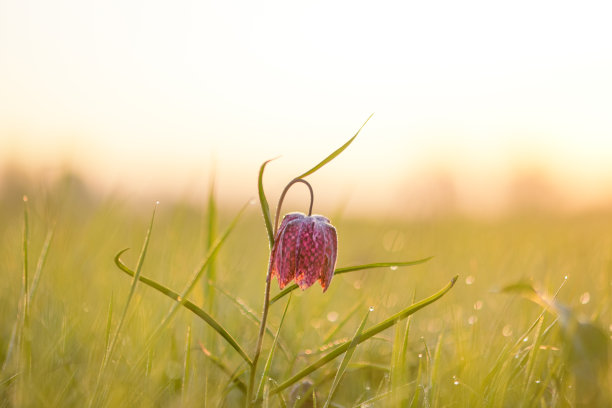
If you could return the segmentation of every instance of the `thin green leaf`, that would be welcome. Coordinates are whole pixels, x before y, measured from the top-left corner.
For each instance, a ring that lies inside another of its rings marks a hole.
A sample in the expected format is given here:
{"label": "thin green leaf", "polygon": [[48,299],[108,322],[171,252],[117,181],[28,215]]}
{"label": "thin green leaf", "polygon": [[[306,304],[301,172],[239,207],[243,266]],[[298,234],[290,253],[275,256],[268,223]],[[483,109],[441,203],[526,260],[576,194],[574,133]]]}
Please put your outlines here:
{"label": "thin green leaf", "polygon": [[111,334],[112,326],[113,304],[113,296],[111,293],[111,298],[109,302],[109,306],[108,310],[106,327],[105,334],[105,350],[108,349]]}
{"label": "thin green leaf", "polygon": [[[404,309],[381,322],[362,333],[357,340],[357,344],[367,340],[392,326],[423,308],[436,301],[446,294],[456,283],[458,276],[455,276],[448,284],[439,291],[432,295]],[[346,342],[324,356],[317,361],[308,366],[287,380],[282,383],[271,392],[274,393],[280,392],[336,358],[347,350],[352,342]]]}
{"label": "thin green leaf", "polygon": [[351,341],[333,380],[328,396],[323,408],[329,407],[332,398],[342,378],[358,344],[358,340],[362,333],[370,313],[372,309],[369,309],[364,316],[361,323]]}
{"label": "thin green leaf", "polygon": [[136,270],[134,274],[130,290],[117,327],[105,351],[100,369],[98,375],[95,388],[90,401],[89,406],[93,406],[97,401],[99,391],[102,377],[113,352],[126,317],[128,309],[134,294],[137,286],[148,247],[156,211],[157,207],[157,202],[154,207],[150,222],[146,233],[144,242],[137,263]]}
{"label": "thin green leaf", "polygon": [[166,315],[163,319],[153,331],[149,337],[148,342],[149,344],[156,340],[159,335],[173,317],[178,310],[186,301],[186,297],[189,295],[196,285],[198,281],[206,270],[208,265],[217,253],[229,235],[233,230],[238,221],[248,205],[246,203],[232,221],[229,227],[225,231],[221,237],[209,252],[200,268],[195,272],[179,296],[176,302],[171,305]]}
{"label": "thin green leaf", "polygon": [[286,314],[291,300],[291,295],[287,302],[280,321],[277,331],[275,336],[267,359],[264,368],[259,386],[256,394],[258,397],[262,394],[263,387],[268,377],[270,368],[271,368],[271,364],[275,349]]}
{"label": "thin green leaf", "polygon": [[52,238],[54,234],[54,228],[51,228],[47,233],[38,260],[35,272],[32,281],[29,294],[28,303],[30,304],[37,288],[39,283],[42,271],[47,259],[48,251]]}
{"label": "thin green leaf", "polygon": [[[221,324],[216,321],[212,316],[189,300],[185,300],[182,304],[184,307],[192,312],[206,323],[225,339],[232,348],[234,348],[248,364],[251,364],[251,360],[243,349]],[[141,282],[165,295],[174,301],[178,301],[180,297],[178,293],[153,280],[141,275],[139,279]],[[129,269],[120,259],[121,255],[129,249],[124,249],[115,256],[115,263],[118,268],[125,273],[131,276],[134,276],[134,272]]]}
{"label": "thin green leaf", "polygon": [[[208,197],[207,220],[207,237],[206,248],[207,252],[210,252],[217,238],[217,208],[215,194],[215,187],[214,178],[212,178]],[[214,301],[214,292],[210,289],[211,281],[214,286],[216,279],[216,258],[214,255],[210,261],[206,271],[207,279],[203,280],[205,290],[204,291],[204,298],[206,299],[207,305],[206,309],[211,313],[214,313],[213,309]]]}
{"label": "thin green leaf", "polygon": [[353,137],[327,157],[314,167],[302,174],[295,178],[304,178],[307,176],[312,174],[331,161],[340,154],[350,145],[373,115],[373,112],[359,129]]}
{"label": "thin green leaf", "polygon": [[183,376],[181,384],[181,398],[184,400],[188,387],[190,370],[191,341],[191,326],[188,326],[186,336],[184,357],[183,366]]}
{"label": "thin green leaf", "polygon": [[[334,275],[338,275],[351,272],[362,270],[386,267],[396,267],[411,266],[421,264],[433,258],[432,256],[414,261],[390,262],[374,263],[348,267],[338,268],[334,271]],[[271,305],[285,296],[289,293],[298,288],[298,284],[292,284],[287,287],[276,295],[270,300],[270,305]]]}
{"label": "thin green leaf", "polygon": [[271,161],[276,159],[271,159],[266,161],[261,165],[258,178],[258,191],[261,208],[266,228],[268,234],[269,244],[270,250],[274,245],[274,235],[271,217],[269,205],[267,199],[265,195],[263,184],[263,178],[264,170],[267,164]]}

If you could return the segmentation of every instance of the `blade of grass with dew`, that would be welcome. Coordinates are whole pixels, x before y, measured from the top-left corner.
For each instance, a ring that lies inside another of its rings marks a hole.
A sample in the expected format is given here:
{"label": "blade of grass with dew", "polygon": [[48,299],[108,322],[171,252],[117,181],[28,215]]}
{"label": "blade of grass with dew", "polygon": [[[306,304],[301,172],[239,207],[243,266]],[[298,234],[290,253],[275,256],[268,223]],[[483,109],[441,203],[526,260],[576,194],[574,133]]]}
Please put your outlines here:
{"label": "blade of grass with dew", "polygon": [[374,114],[372,113],[359,129],[353,137],[351,138],[344,144],[311,169],[300,175],[295,178],[304,178],[307,176],[312,174],[334,159],[340,154],[351,144]]}
{"label": "blade of grass with dew", "polygon": [[191,343],[191,327],[192,326],[188,325],[186,335],[184,356],[183,367],[183,375],[181,385],[181,399],[184,404],[185,397],[188,390],[190,370]]}
{"label": "blade of grass with dew", "polygon": [[[538,354],[539,348],[541,344],[542,340],[541,336],[542,332],[542,327],[544,319],[544,315],[539,321],[534,333],[533,340],[531,347],[528,354],[528,358],[526,366],[526,374],[524,378],[524,382],[523,389],[528,390],[532,382],[536,359]],[[523,395],[527,397],[528,392]]]}
{"label": "blade of grass with dew", "polygon": [[271,217],[269,205],[267,199],[265,195],[263,184],[263,176],[266,165],[270,162],[276,159],[271,159],[266,161],[261,165],[258,177],[258,192],[262,213],[268,235],[269,244],[269,248],[272,249],[274,245],[274,235]]}
{"label": "blade of grass with dew", "polygon": [[269,372],[271,365],[272,360],[280,334],[281,329],[284,322],[285,317],[290,304],[292,296],[291,295],[287,301],[275,336],[274,337],[266,363],[265,363],[260,382],[255,395],[259,398],[261,394],[264,384],[266,384],[266,379],[268,378]]}
{"label": "blade of grass with dew", "polygon": [[208,254],[205,260],[199,269],[194,273],[176,301],[170,307],[164,318],[152,332],[148,338],[147,344],[152,344],[157,338],[176,313],[186,302],[186,298],[194,288],[199,280],[202,276],[211,260],[220,249],[244,212],[248,205],[248,202],[242,208],[233,220]]}
{"label": "blade of grass with dew", "polygon": [[54,228],[51,228],[47,233],[40,253],[34,275],[32,279],[29,295],[28,304],[31,304],[33,298],[38,286],[43,268],[46,262],[48,254],[49,247],[54,234]]}
{"label": "blade of grass with dew", "polygon": [[[436,293],[412,305],[393,315],[362,333],[358,340],[358,344],[367,340],[379,333],[387,329],[421,309],[433,303],[442,297],[453,287],[457,280],[458,274],[449,283]],[[282,383],[271,392],[273,393],[280,392],[293,384],[336,358],[347,350],[351,342],[346,342],[333,350],[315,362],[311,364],[287,380]]]}
{"label": "blade of grass with dew", "polygon": [[246,393],[246,385],[239,377],[241,371],[233,371],[227,367],[225,363],[217,357],[212,354],[200,341],[199,344],[200,348],[206,357],[217,367],[222,371],[229,376],[230,382],[237,386],[243,393]]}
{"label": "blade of grass with dew", "polygon": [[[250,359],[242,347],[237,342],[231,334],[207,312],[200,308],[189,300],[186,300],[182,303],[185,308],[189,310],[205,322],[227,341],[227,342],[246,362],[250,364]],[[180,295],[176,292],[153,280],[141,275],[139,279],[141,282],[165,295],[175,301],[179,301]],[[134,272],[129,269],[120,259],[121,255],[129,249],[124,249],[115,256],[115,263],[118,268],[125,273],[131,276],[134,276]]]}
{"label": "blade of grass with dew", "polygon": [[[390,267],[396,267],[411,266],[420,264],[424,263],[433,258],[432,256],[414,261],[388,262],[374,263],[354,266],[338,268],[334,272],[334,276],[346,273],[363,270],[379,268]],[[270,299],[270,304],[274,303],[294,290],[298,288],[298,284],[291,284],[286,288]]]}
{"label": "blade of grass with dew", "polygon": [[[416,408],[421,406],[421,395],[422,383],[421,385],[423,374],[423,358],[419,358],[418,363],[418,368],[414,394],[410,406],[412,408]],[[422,406],[426,406],[423,403]]]}
{"label": "blade of grass with dew", "polygon": [[148,247],[158,202],[156,202],[147,231],[145,235],[144,243],[139,256],[129,293],[118,324],[116,330],[112,336],[108,346],[105,350],[93,393],[89,403],[89,407],[93,406],[97,401],[99,391],[101,384],[101,380],[113,352],[126,317],[129,307],[137,286]]}
{"label": "blade of grass with dew", "polygon": [[369,309],[364,316],[348,347],[346,351],[332,383],[329,393],[323,408],[328,408],[331,402],[331,400],[340,382],[353,355],[357,345],[359,344],[358,340],[362,333],[370,313],[371,313],[372,309]]}

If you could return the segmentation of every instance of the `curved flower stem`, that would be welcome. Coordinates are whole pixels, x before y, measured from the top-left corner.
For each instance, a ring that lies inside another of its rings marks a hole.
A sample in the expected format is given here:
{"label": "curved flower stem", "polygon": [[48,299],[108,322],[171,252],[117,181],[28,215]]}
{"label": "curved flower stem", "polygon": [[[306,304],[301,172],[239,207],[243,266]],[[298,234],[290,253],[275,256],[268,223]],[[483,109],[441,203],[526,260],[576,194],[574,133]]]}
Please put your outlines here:
{"label": "curved flower stem", "polygon": [[314,199],[314,195],[312,187],[306,180],[299,178],[295,178],[285,187],[280,197],[276,212],[274,228],[274,234],[275,236],[277,231],[281,208],[286,194],[292,185],[293,186],[295,183],[300,182],[306,184],[309,189],[311,197],[310,205],[309,207],[308,216],[311,216],[312,212],[313,205]]}
{"label": "curved flower stem", "polygon": [[[260,356],[263,343],[263,340],[270,303],[271,263],[269,263],[266,279],[266,283],[263,308],[259,332],[258,338],[250,369],[250,373],[247,394],[247,407],[252,406],[254,385],[258,361]],[[299,178],[295,178],[285,187],[280,197],[276,212],[274,228],[274,236],[276,236],[281,209],[285,196],[288,191],[295,183],[300,182],[306,184],[310,191],[311,199],[308,214],[309,217],[312,213],[314,199],[314,195],[312,187],[306,180]]]}

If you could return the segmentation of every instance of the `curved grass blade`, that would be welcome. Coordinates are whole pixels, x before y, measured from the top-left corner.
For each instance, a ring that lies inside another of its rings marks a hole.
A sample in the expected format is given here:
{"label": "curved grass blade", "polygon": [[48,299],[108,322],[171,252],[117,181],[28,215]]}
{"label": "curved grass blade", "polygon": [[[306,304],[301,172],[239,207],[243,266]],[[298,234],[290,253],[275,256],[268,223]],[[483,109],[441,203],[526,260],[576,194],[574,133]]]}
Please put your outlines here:
{"label": "curved grass blade", "polygon": [[103,375],[114,350],[118,337],[126,318],[127,312],[138,283],[142,267],[147,251],[156,211],[158,203],[156,203],[154,207],[150,222],[146,233],[144,242],[137,263],[129,293],[118,324],[116,329],[109,342],[108,346],[105,351],[96,382],[96,385],[89,404],[90,407],[94,405],[97,401],[98,395],[100,389],[101,381]]}
{"label": "curved grass blade", "polygon": [[176,313],[181,306],[185,303],[186,298],[195,287],[197,283],[206,270],[208,266],[215,256],[235,226],[248,205],[247,202],[242,208],[237,215],[232,221],[229,227],[225,231],[208,253],[205,260],[198,270],[193,274],[190,280],[180,294],[177,300],[169,309],[166,315],[163,319],[153,331],[149,337],[147,343],[150,344],[157,339],[159,335]]}
{"label": "curved grass blade", "polygon": [[[358,345],[392,326],[423,308],[436,301],[446,294],[454,285],[458,278],[458,274],[444,287],[434,294],[412,305],[393,315],[362,333],[356,341]],[[270,392],[275,393],[280,392],[321,367],[333,360],[346,351],[353,341],[349,341],[344,343],[321,358],[282,383]]]}
{"label": "curved grass blade", "polygon": [[[204,321],[227,341],[230,346],[235,349],[247,363],[251,364],[250,359],[246,353],[233,337],[228,333],[226,329],[204,310],[200,308],[189,300],[184,300],[182,305]],[[139,279],[141,282],[165,295],[175,301],[179,301],[180,295],[176,292],[153,280],[141,275]],[[126,248],[118,253],[115,257],[115,263],[118,268],[125,273],[131,276],[134,276],[134,272],[127,267],[120,259],[120,256],[130,248]]]}
{"label": "curved grass blade", "polygon": [[276,159],[271,159],[266,161],[261,165],[258,178],[258,191],[261,208],[266,228],[268,234],[269,244],[270,249],[272,249],[274,242],[274,236],[270,211],[269,205],[267,200],[265,194],[263,186],[263,175],[266,165],[270,162]]}
{"label": "curved grass blade", "polygon": [[332,153],[328,156],[322,161],[313,168],[298,176],[295,178],[303,178],[307,176],[312,174],[331,161],[340,154],[350,145],[374,114],[373,112],[359,129],[354,136],[339,148]]}
{"label": "curved grass blade", "polygon": [[[362,265],[338,268],[334,271],[334,275],[337,275],[356,271],[370,269],[386,267],[396,267],[411,266],[421,264],[433,258],[433,256],[413,261],[399,262],[387,262],[366,264]],[[298,288],[298,284],[292,284],[287,287],[276,295],[270,300],[270,304],[274,303],[289,293]]]}
{"label": "curved grass blade", "polygon": [[264,368],[261,378],[259,386],[255,395],[261,396],[266,379],[268,376],[271,365],[272,360],[274,353],[279,337],[282,326],[289,306],[291,299],[291,295],[287,302],[284,310],[275,336],[267,359]]}
{"label": "curved grass blade", "polygon": [[323,408],[329,407],[329,405],[339,383],[344,374],[358,344],[358,340],[362,333],[366,323],[369,315],[372,309],[369,309],[362,320],[362,321],[351,341],[333,380],[328,396]]}

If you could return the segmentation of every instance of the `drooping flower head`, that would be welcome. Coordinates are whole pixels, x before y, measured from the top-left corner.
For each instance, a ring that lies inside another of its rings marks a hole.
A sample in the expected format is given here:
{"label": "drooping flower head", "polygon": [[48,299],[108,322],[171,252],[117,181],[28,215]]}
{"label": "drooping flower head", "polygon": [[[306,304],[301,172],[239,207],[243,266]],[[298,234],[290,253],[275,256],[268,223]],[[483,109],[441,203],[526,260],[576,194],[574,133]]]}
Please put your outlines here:
{"label": "drooping flower head", "polygon": [[334,272],[337,255],[337,236],[336,231],[327,218],[319,215],[308,216],[304,214],[295,212],[287,214],[283,219],[275,237],[275,241],[270,260],[271,277],[277,276],[281,290],[294,279],[297,285],[303,290],[311,286],[319,279],[324,293],[328,288]]}

